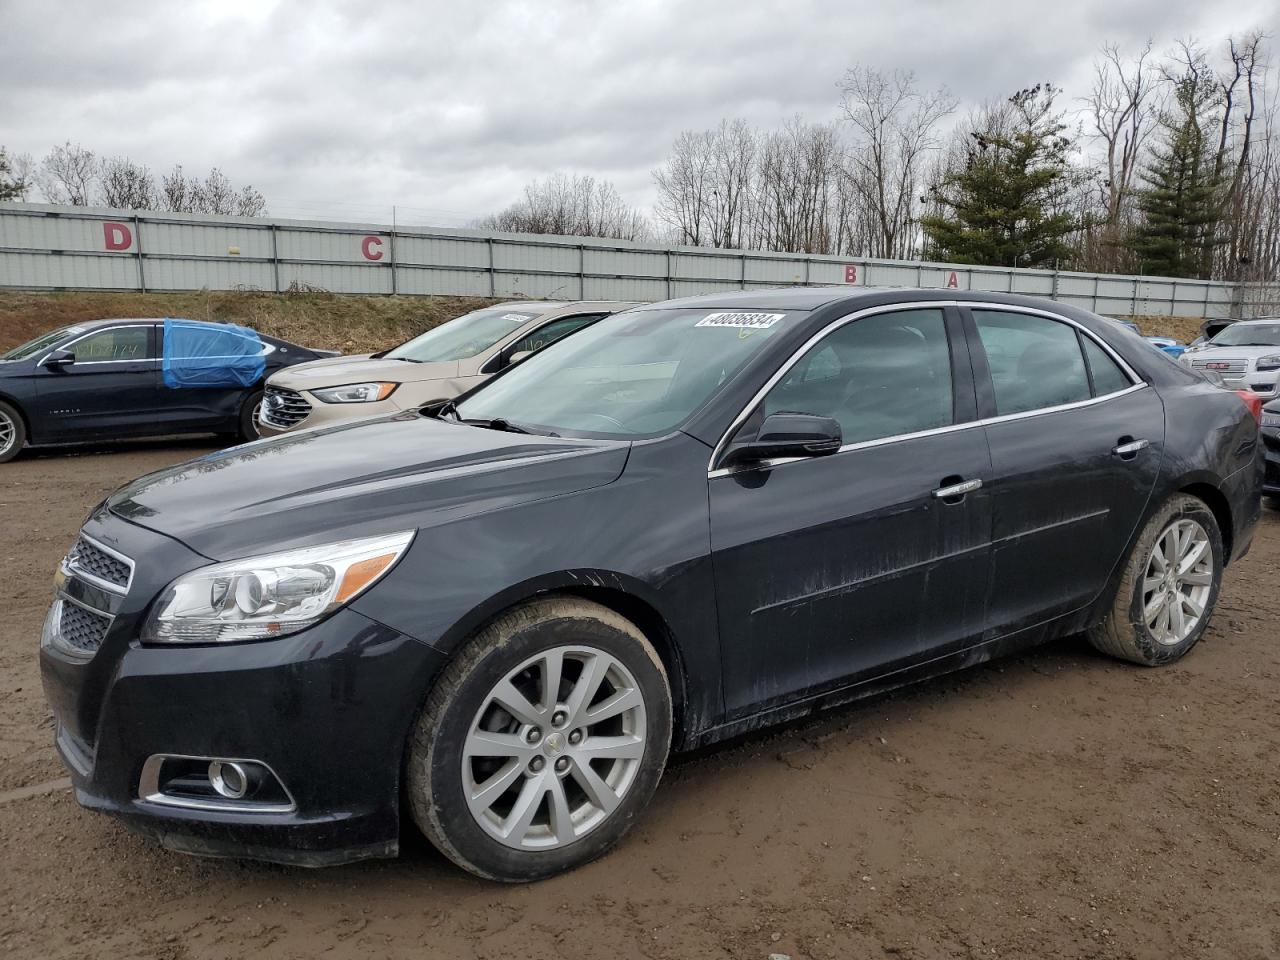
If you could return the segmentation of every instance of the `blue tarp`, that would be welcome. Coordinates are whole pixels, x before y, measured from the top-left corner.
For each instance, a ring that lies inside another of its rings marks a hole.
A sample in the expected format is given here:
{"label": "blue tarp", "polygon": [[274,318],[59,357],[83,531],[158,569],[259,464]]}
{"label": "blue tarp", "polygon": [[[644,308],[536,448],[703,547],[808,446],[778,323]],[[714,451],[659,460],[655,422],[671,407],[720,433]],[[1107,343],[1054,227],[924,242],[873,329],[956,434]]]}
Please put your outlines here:
{"label": "blue tarp", "polygon": [[255,330],[231,324],[206,323],[177,319],[166,319],[164,323],[162,368],[165,387],[173,388],[251,386],[261,380],[265,372],[267,348]]}

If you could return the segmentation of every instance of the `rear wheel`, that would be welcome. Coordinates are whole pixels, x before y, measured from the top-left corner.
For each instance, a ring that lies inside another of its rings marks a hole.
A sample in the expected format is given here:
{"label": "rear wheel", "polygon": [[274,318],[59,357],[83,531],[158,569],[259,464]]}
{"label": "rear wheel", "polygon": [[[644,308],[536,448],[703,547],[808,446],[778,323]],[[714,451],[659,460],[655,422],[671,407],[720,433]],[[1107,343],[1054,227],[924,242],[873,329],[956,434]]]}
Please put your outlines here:
{"label": "rear wheel", "polygon": [[262,389],[255,389],[244,401],[241,408],[238,435],[239,440],[246,442],[260,438],[259,421],[264,394]]}
{"label": "rear wheel", "polygon": [[0,463],[8,462],[19,455],[26,441],[26,432],[25,423],[20,413],[13,407],[6,403],[0,402]]}
{"label": "rear wheel", "polygon": [[573,868],[598,857],[624,835],[655,790],[665,763],[672,731],[671,699],[665,670],[652,646],[634,625],[604,606],[574,598],[547,598],[509,612],[479,633],[447,668],[429,697],[410,744],[407,778],[411,814],[422,831],[441,852],[468,871],[490,879],[511,882],[536,880]]}
{"label": "rear wheel", "polygon": [[1215,517],[1204,502],[1189,495],[1176,495],[1145,526],[1127,562],[1113,606],[1103,621],[1088,632],[1090,641],[1099,651],[1140,664],[1154,666],[1172,662],[1186,654],[1200,640],[1211,618],[1219,592],[1224,558],[1222,537]]}

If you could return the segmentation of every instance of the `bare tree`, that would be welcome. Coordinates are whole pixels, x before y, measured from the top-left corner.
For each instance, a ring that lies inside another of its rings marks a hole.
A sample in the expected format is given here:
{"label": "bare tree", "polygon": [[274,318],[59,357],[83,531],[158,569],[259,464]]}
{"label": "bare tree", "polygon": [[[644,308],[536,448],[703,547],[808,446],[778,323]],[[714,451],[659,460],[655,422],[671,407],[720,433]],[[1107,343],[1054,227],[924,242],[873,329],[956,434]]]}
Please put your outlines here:
{"label": "bare tree", "polygon": [[186,177],[181,164],[176,164],[169,173],[162,176],[158,199],[162,210],[173,212],[188,212],[192,210],[191,184]]}
{"label": "bare tree", "polygon": [[103,203],[109,207],[122,209],[143,210],[154,209],[156,205],[156,192],[155,179],[149,169],[124,157],[103,158],[100,164],[99,177],[101,184]]}
{"label": "bare tree", "polygon": [[266,200],[262,193],[250,185],[246,185],[237,194],[235,198],[236,215],[253,217],[262,216],[266,211]]}
{"label": "bare tree", "polygon": [[1157,80],[1148,61],[1153,44],[1149,40],[1142,51],[1127,63],[1114,43],[1105,45],[1094,62],[1094,82],[1090,95],[1084,99],[1095,136],[1105,145],[1106,179],[1106,205],[1105,222],[1114,228],[1119,225],[1133,189],[1135,172],[1150,130],[1153,109],[1158,109],[1158,100],[1154,98]]}
{"label": "bare tree", "polygon": [[4,147],[0,145],[0,200],[25,200],[33,183],[33,164],[30,156],[25,154],[13,155],[9,154]]}
{"label": "bare tree", "polygon": [[653,174],[658,196],[655,212],[657,218],[678,233],[677,243],[699,246],[704,243],[704,230],[710,243],[708,222],[710,206],[715,187],[713,150],[709,133],[684,131],[677,137],[666,164]]}
{"label": "bare tree", "polygon": [[62,145],[54,147],[42,160],[37,175],[37,181],[43,194],[50,202],[81,206],[87,206],[97,198],[98,161],[93,152],[68,141]]}
{"label": "bare tree", "polygon": [[502,211],[479,220],[476,226],[513,232],[634,239],[642,239],[648,235],[648,224],[643,215],[626,204],[612,183],[592,177],[557,173],[543,181],[536,180],[525,187],[523,198]]}
{"label": "bare tree", "polygon": [[956,101],[944,87],[925,95],[917,91],[914,73],[900,69],[889,73],[870,67],[856,67],[848,70],[841,84],[843,114],[853,130],[853,140],[848,153],[850,185],[860,195],[864,209],[873,220],[868,229],[869,255],[887,258],[905,258],[911,256],[917,245],[914,221],[926,155],[938,148],[938,123],[955,109]]}

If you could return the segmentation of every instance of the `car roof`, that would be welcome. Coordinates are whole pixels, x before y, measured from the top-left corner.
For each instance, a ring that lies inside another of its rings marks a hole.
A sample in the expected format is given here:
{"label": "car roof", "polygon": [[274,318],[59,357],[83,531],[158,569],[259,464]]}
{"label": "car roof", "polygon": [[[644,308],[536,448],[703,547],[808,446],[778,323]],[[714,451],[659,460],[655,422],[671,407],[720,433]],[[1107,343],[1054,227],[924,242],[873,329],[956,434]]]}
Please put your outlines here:
{"label": "car roof", "polygon": [[718,309],[770,309],[790,311],[814,311],[824,307],[838,304],[853,308],[915,302],[979,302],[1045,309],[1049,303],[1056,312],[1075,316],[1083,312],[1064,303],[1050,301],[1046,298],[1016,294],[981,291],[966,291],[947,288],[908,288],[886,287],[854,288],[840,285],[821,287],[798,287],[737,291],[701,295],[645,305],[637,309],[705,308]]}

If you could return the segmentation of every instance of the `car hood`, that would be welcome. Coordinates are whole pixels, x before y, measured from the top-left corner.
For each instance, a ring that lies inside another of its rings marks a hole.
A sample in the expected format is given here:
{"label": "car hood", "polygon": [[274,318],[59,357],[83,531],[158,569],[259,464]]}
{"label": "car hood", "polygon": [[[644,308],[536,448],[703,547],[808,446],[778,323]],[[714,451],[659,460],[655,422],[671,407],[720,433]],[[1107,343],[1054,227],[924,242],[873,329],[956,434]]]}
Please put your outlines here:
{"label": "car hood", "polygon": [[581,440],[509,433],[431,419],[411,412],[258,441],[211,454],[144,477],[117,490],[106,504],[119,517],[170,536],[213,560],[231,559],[293,547],[440,525],[464,517],[609,484],[620,475],[631,445],[624,441]]}
{"label": "car hood", "polygon": [[1190,360],[1251,359],[1271,355],[1280,355],[1280,346],[1214,346],[1186,352],[1182,355]]}
{"label": "car hood", "polygon": [[270,385],[297,391],[304,391],[348,384],[372,381],[416,382],[456,377],[459,366],[457,361],[425,363],[388,359],[376,359],[366,356],[344,357],[305,362],[284,369],[272,375],[269,380]]}

